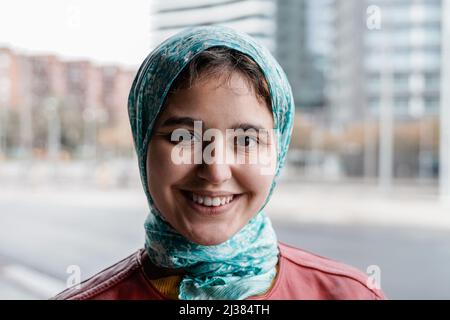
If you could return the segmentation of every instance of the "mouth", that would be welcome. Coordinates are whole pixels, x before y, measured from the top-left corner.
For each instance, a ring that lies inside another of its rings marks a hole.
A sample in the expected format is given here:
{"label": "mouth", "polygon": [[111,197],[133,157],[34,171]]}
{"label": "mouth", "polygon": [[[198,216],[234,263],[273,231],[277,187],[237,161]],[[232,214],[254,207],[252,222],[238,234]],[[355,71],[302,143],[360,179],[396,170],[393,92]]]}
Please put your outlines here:
{"label": "mouth", "polygon": [[196,192],[185,190],[181,190],[181,192],[191,208],[192,208],[197,212],[205,215],[212,216],[224,213],[229,211],[238,201],[243,194],[223,193],[214,193]]}

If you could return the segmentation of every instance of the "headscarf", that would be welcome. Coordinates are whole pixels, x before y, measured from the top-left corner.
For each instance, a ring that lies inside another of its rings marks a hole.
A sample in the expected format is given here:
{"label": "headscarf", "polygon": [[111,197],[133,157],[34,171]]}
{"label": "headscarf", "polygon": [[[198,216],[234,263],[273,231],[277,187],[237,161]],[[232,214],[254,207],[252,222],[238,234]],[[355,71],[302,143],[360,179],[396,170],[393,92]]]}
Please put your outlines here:
{"label": "headscarf", "polygon": [[[150,212],[144,224],[146,234],[145,247],[152,262],[159,267],[172,268],[182,268],[185,272],[179,287],[179,299],[244,299],[251,296],[262,294],[268,290],[276,274],[276,265],[278,261],[278,248],[277,239],[269,219],[263,211],[272,194],[285,159],[291,137],[295,107],[291,89],[285,74],[279,65],[269,52],[248,35],[223,26],[203,26],[186,29],[167,39],[149,54],[140,67],[131,88],[128,101],[128,112],[139,165],[141,180],[150,208]],[[148,147],[156,119],[160,113],[172,84],[183,69],[196,55],[210,48],[219,46],[236,50],[252,58],[262,70],[269,87],[277,142],[277,161],[274,178],[268,196],[258,213],[253,216],[246,225],[225,242],[211,246],[199,245],[185,238],[173,228],[155,206],[147,184],[147,172],[146,163]]]}

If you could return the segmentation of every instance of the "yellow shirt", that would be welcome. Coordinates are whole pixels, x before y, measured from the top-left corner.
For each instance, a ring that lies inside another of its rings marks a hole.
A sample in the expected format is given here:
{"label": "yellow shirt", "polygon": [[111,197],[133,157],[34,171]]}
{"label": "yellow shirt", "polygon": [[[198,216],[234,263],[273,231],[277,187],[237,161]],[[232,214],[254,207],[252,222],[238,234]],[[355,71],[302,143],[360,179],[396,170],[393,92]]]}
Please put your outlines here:
{"label": "yellow shirt", "polygon": [[[176,275],[155,279],[150,280],[154,287],[163,295],[172,299],[178,299],[179,291],[179,285],[183,276]],[[273,286],[277,277],[279,267],[277,263],[276,268],[276,275],[273,280],[271,286],[268,290],[269,291]]]}

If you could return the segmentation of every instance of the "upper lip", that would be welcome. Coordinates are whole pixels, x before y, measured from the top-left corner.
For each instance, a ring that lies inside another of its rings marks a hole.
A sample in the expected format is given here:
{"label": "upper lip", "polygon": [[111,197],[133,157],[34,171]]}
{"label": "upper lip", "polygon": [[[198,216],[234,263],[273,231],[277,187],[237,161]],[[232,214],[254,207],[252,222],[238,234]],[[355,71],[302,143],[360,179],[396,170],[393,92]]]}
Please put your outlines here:
{"label": "upper lip", "polygon": [[191,192],[201,196],[218,197],[223,197],[228,196],[237,195],[237,193],[235,193],[224,191],[216,191],[198,190],[184,190],[182,191]]}

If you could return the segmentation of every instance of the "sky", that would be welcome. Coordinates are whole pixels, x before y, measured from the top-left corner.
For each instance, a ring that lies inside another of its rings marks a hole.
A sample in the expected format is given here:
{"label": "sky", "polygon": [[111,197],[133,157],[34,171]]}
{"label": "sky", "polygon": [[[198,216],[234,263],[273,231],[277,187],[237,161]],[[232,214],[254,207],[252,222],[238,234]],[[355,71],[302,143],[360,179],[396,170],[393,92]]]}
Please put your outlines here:
{"label": "sky", "polygon": [[108,64],[112,63],[130,67],[137,67],[142,62],[151,49],[150,36],[151,18],[150,20],[151,0],[38,0],[0,0],[0,46],[6,46],[24,54],[45,53],[55,54],[64,59],[71,59],[86,58],[100,64]]}

